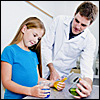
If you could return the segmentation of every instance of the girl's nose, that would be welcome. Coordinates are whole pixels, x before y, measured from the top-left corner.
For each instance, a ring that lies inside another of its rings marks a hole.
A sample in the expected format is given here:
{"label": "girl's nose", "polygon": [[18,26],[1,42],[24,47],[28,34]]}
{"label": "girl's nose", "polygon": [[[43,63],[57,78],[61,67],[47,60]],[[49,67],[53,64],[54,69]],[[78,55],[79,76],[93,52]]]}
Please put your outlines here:
{"label": "girl's nose", "polygon": [[34,43],[37,44],[38,40],[37,36],[35,39],[34,37]]}

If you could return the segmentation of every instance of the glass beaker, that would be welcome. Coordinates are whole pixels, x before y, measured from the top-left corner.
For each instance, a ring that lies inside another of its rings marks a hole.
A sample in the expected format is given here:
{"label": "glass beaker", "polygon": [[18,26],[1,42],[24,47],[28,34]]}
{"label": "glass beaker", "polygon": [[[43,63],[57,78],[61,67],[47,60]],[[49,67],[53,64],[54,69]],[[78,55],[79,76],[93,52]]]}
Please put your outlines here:
{"label": "glass beaker", "polygon": [[81,91],[76,85],[77,83],[81,84],[78,82],[82,79],[81,78],[77,78],[77,79],[71,86],[69,90],[70,93],[75,96],[79,96],[79,95],[76,91],[76,89],[79,89]]}
{"label": "glass beaker", "polygon": [[[44,86],[48,86],[49,88],[46,89],[46,88],[41,89],[44,90],[50,90],[50,85],[52,83],[45,81],[41,81],[40,80],[39,85]],[[46,92],[43,94],[45,94],[49,93],[49,95],[46,95],[48,96],[44,98],[48,98],[50,95],[50,92]]]}

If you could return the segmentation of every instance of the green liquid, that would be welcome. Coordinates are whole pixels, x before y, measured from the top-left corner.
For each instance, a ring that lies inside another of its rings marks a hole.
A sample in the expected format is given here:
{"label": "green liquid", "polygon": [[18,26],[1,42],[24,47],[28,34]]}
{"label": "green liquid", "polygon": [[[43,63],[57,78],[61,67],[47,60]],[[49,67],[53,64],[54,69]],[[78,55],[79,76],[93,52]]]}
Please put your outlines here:
{"label": "green liquid", "polygon": [[76,96],[80,96],[79,95],[76,91],[76,88],[70,88],[69,91],[72,95]]}

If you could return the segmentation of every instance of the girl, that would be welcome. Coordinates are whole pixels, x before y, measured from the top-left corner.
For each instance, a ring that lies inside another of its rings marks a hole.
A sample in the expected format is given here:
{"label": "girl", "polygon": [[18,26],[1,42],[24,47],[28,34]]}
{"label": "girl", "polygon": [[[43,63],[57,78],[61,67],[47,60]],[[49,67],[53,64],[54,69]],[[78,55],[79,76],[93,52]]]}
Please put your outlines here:
{"label": "girl", "polygon": [[[42,86],[38,85],[39,81],[44,80],[48,81],[52,83],[51,87],[53,87],[53,85],[54,81],[51,81],[41,78],[39,74],[38,68],[38,64],[39,64],[36,52],[32,51],[38,46],[37,45],[42,37],[45,33],[45,28],[43,24],[40,19],[39,19],[35,17],[29,17],[22,23],[15,37],[12,42],[11,42],[9,46],[5,47],[2,53],[1,58],[1,75],[2,83],[5,89],[4,99],[21,99],[25,97],[27,95],[43,98],[47,96],[49,94],[45,94],[45,92],[50,92],[50,90],[41,90],[44,88],[50,88],[46,86]],[[61,85],[61,88],[59,87],[56,89],[61,90],[65,87],[65,83],[62,84],[58,83]],[[31,50],[32,48],[33,50]]]}

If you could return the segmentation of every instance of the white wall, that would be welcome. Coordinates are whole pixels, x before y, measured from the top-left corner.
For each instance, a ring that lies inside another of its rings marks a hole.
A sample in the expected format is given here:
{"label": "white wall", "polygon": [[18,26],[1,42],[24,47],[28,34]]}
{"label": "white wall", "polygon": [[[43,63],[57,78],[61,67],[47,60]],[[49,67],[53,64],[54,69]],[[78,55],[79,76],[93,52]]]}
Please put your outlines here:
{"label": "white wall", "polygon": [[[11,42],[15,35],[20,25],[27,17],[31,16],[35,16],[39,18],[43,21],[46,28],[46,30],[49,26],[52,20],[53,19],[49,17],[35,8],[28,4],[27,2],[23,1],[1,1],[1,53],[5,46],[6,46]],[[82,1],[30,1],[54,17],[62,14],[63,15],[68,15],[73,16],[75,11],[77,7]],[[99,45],[99,15],[94,23],[92,24],[95,24],[90,26],[91,31],[96,38],[97,42],[97,45]],[[91,1],[94,3],[99,7],[99,1]],[[2,95],[2,92],[1,93]],[[2,96],[1,97],[2,99]]]}
{"label": "white wall", "polygon": [[[34,3],[38,6],[40,7],[44,10],[48,12],[50,13],[48,14],[50,14],[54,17],[60,15],[66,15],[73,16],[76,10],[79,5],[80,4],[84,1],[34,1],[31,3]],[[99,44],[99,13],[98,16],[96,20],[89,28],[95,37],[97,41],[97,47]],[[99,1],[91,1],[93,4],[94,2],[95,6],[96,4],[99,9]]]}
{"label": "white wall", "polygon": [[10,43],[13,38],[15,35],[20,25],[27,17],[31,16],[35,16],[39,18],[44,22],[46,28],[48,25],[49,25],[52,19],[52,18],[49,17],[41,12],[35,8],[31,6],[27,3],[24,1],[1,1],[1,51],[2,53],[3,48]]}
{"label": "white wall", "polygon": [[[15,35],[20,25],[27,17],[31,16],[35,16],[39,18],[43,21],[46,28],[46,30],[49,26],[52,20],[53,19],[49,17],[35,8],[28,4],[27,2],[23,1],[1,1],[1,53],[3,49],[7,44],[9,44]],[[78,6],[82,1],[29,1],[33,3],[54,17],[62,14],[63,15],[68,15],[73,16],[75,11]],[[97,42],[97,45],[99,45],[99,15],[96,20],[93,24],[93,25],[90,26],[91,31],[96,38]],[[99,1],[91,1],[94,3],[99,7]]]}

